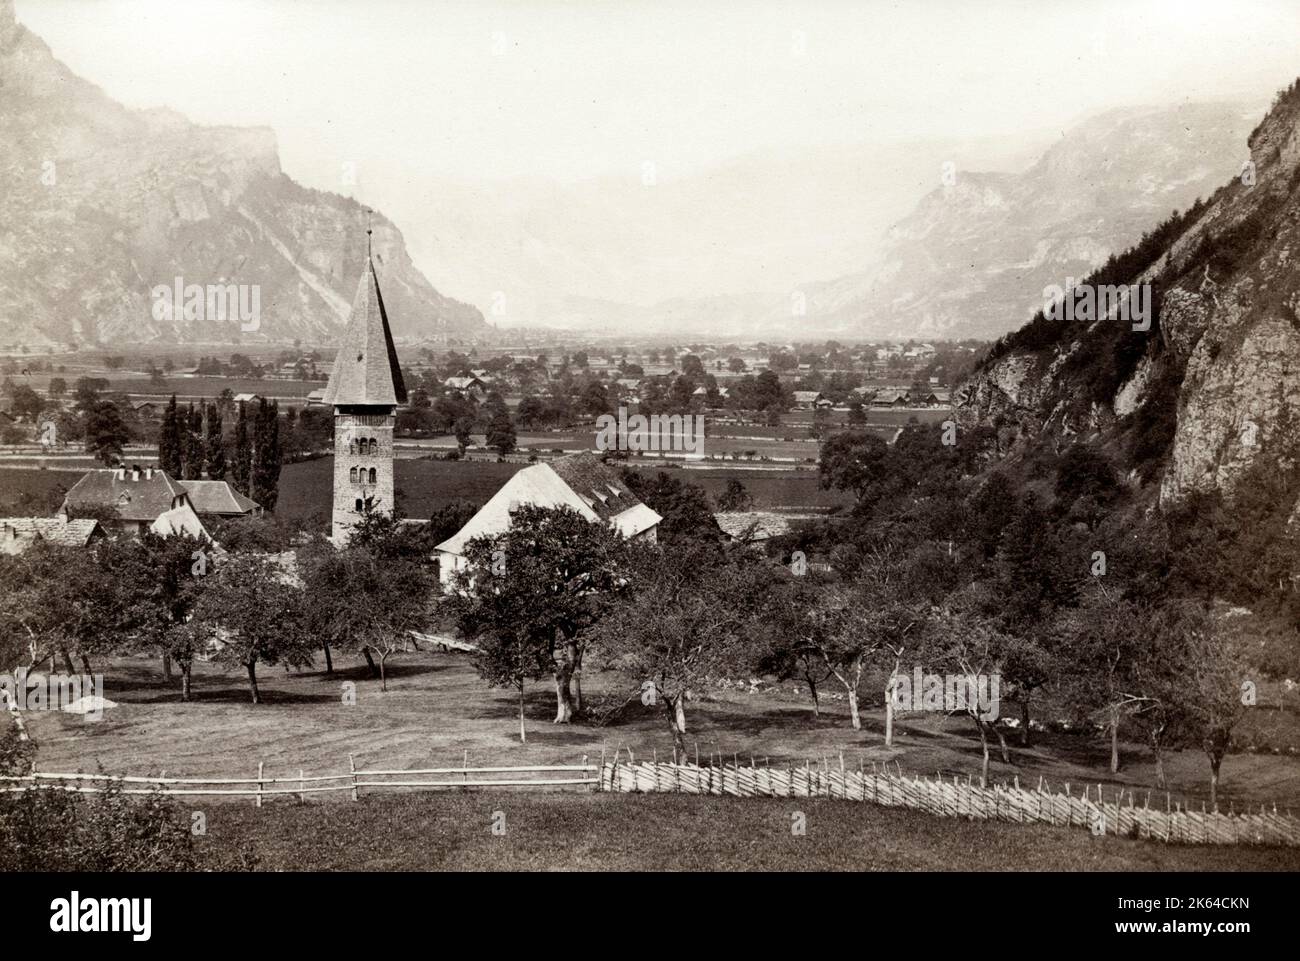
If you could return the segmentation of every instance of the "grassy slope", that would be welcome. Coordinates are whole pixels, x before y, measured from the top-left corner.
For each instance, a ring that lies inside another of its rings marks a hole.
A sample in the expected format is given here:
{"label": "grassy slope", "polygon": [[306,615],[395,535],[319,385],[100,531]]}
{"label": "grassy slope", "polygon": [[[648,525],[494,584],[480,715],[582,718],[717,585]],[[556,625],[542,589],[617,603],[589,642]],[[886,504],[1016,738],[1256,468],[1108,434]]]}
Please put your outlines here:
{"label": "grassy slope", "polygon": [[[266,776],[345,773],[352,752],[359,766],[414,768],[460,763],[466,752],[477,765],[572,763],[630,746],[638,757],[671,755],[671,741],[660,710],[642,706],[636,699],[606,725],[552,726],[554,699],[545,682],[531,684],[526,699],[529,743],[518,744],[515,700],[509,691],[486,688],[462,655],[423,654],[395,655],[389,664],[389,691],[384,693],[351,658],[338,658],[336,677],[265,667],[259,674],[265,705],[251,706],[243,673],[206,664],[196,666],[195,702],[180,704],[178,685],[163,683],[156,661],[124,660],[105,665],[105,696],[121,704],[92,725],[74,715],[28,712],[28,724],[40,747],[40,766],[48,771],[91,770],[144,774],[164,769],[178,776],[254,776],[258,760],[266,763]],[[883,746],[883,712],[867,710],[862,732],[850,729],[843,700],[832,700],[827,687],[822,718],[813,718],[807,697],[789,681],[777,691],[758,694],[722,690],[689,706],[688,723],[701,752],[798,765],[811,758],[844,756],[846,764],[896,762],[909,773],[978,774],[979,744],[968,721],[936,715],[903,716],[894,747]],[[994,763],[994,777],[1034,784],[1041,775],[1055,788],[1121,784],[1142,790],[1155,782],[1149,752],[1139,745],[1125,745],[1123,770],[1113,778],[1106,771],[1107,746],[1100,737],[1041,734],[1031,749],[1013,751],[1014,766]],[[1224,761],[1224,804],[1277,802],[1300,810],[1300,764],[1295,757],[1233,753]],[[1166,764],[1174,795],[1204,796],[1208,765],[1197,751],[1169,755]],[[583,690],[596,710],[625,702],[637,686],[630,678],[587,670]],[[344,681],[356,683],[356,706],[342,703]]]}
{"label": "grassy slope", "polygon": [[[705,798],[666,795],[526,794],[486,792],[363,798],[359,803],[299,806],[287,801],[258,810],[248,805],[228,805],[208,812],[207,835],[196,843],[232,848],[249,845],[265,870],[995,870],[1295,870],[1300,867],[1300,851],[1273,849],[1201,849],[1093,836],[1081,830],[968,822],[872,805],[816,799],[789,800]],[[792,835],[792,814],[806,815],[806,836]],[[505,835],[490,832],[495,811],[505,814]],[[311,845],[301,843],[310,830]]]}

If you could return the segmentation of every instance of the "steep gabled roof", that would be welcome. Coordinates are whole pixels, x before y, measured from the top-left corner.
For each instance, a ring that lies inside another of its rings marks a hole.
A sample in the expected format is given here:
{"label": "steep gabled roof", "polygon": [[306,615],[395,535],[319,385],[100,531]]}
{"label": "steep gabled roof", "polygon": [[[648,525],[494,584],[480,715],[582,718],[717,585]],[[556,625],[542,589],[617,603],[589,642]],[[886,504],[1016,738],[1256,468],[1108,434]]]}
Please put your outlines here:
{"label": "steep gabled roof", "polygon": [[180,483],[190,496],[190,500],[196,512],[202,514],[240,515],[250,513],[258,509],[259,504],[235,490],[228,482],[212,480],[181,480]]}
{"label": "steep gabled roof", "polygon": [[127,521],[151,521],[172,508],[178,496],[188,496],[185,488],[159,468],[148,469],[137,472],[130,469],[91,469],[65,495],[64,506],[74,512],[90,508],[108,508],[116,511],[118,516]]}
{"label": "steep gabled roof", "polygon": [[407,395],[373,262],[368,259],[359,282],[350,317],[339,348],[325,393],[324,402],[331,405],[392,406],[406,402]]}
{"label": "steep gabled roof", "polygon": [[638,499],[612,469],[591,454],[577,454],[534,465],[519,471],[453,536],[436,547],[438,551],[461,555],[469,541],[477,537],[498,534],[509,528],[511,510],[525,504],[546,508],[569,507],[589,521],[602,521],[612,524],[626,537],[634,536],[658,524],[662,518]]}

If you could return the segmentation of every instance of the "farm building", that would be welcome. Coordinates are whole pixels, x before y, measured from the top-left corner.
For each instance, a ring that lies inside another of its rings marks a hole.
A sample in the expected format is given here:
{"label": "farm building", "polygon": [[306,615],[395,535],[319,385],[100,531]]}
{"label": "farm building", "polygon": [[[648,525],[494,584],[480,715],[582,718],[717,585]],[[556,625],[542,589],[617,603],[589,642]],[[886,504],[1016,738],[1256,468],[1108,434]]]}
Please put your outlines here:
{"label": "farm building", "polygon": [[833,404],[824,397],[820,391],[813,391],[797,390],[793,392],[795,408],[801,410],[810,410],[822,407],[830,408]]}
{"label": "farm building", "polygon": [[477,537],[498,534],[508,529],[512,512],[525,504],[549,508],[568,507],[590,521],[611,524],[626,537],[655,540],[661,516],[638,499],[613,470],[593,454],[583,453],[559,458],[523,469],[512,476],[482,508],[455,535],[435,547],[443,589],[450,589],[452,574],[468,566],[464,552],[470,541]]}

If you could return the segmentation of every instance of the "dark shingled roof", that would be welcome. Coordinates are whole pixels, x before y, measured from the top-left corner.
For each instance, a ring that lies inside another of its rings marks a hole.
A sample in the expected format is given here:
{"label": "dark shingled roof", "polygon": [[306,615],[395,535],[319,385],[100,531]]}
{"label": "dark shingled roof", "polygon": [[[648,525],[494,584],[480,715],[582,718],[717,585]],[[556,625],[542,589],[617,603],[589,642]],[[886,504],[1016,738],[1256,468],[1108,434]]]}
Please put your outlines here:
{"label": "dark shingled roof", "polygon": [[561,457],[550,461],[549,465],[555,472],[603,521],[607,521],[616,515],[641,503],[620,478],[618,472],[601,461],[596,454],[582,453]]}
{"label": "dark shingled roof", "polygon": [[179,482],[190,496],[190,501],[197,514],[243,515],[257,510],[259,506],[256,502],[238,492],[227,481],[205,480],[183,480]]}
{"label": "dark shingled roof", "polygon": [[175,497],[187,495],[186,489],[160,469],[142,470],[137,475],[130,469],[92,469],[77,482],[65,497],[64,507],[73,513],[86,508],[112,508],[123,520],[151,522],[174,506]]}
{"label": "dark shingled roof", "polygon": [[99,528],[95,519],[65,519],[56,518],[0,518],[0,553],[20,553],[38,539],[61,546],[85,547]]}
{"label": "dark shingled roof", "polygon": [[352,308],[352,313],[341,342],[324,396],[324,403],[339,406],[394,406],[407,401],[407,395],[389,325],[373,262],[368,259],[360,280]]}

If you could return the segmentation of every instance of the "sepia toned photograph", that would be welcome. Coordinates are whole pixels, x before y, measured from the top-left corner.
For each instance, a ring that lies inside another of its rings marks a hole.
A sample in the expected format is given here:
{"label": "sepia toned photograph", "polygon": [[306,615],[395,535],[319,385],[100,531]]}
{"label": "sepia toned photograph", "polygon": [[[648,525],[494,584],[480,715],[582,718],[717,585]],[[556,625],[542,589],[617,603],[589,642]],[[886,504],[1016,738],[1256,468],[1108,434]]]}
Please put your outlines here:
{"label": "sepia toned photograph", "polygon": [[[680,875],[684,904],[712,903],[721,873],[749,913],[777,895],[756,874],[859,875],[841,911],[869,902],[932,925],[936,881],[982,890],[1011,924],[1052,924],[1049,908],[1073,902],[1083,945],[1204,938],[1222,948],[1294,926],[1268,917],[1300,863],[1300,4],[1293,0],[855,0],[366,0],[0,0],[0,883],[18,899],[14,923],[53,944],[193,945],[196,901],[279,901],[289,871],[312,916],[340,889],[452,908],[410,873],[498,878],[463,891],[465,907],[522,896],[531,873]],[[266,903],[257,945],[337,946],[326,918],[285,926]]]}

